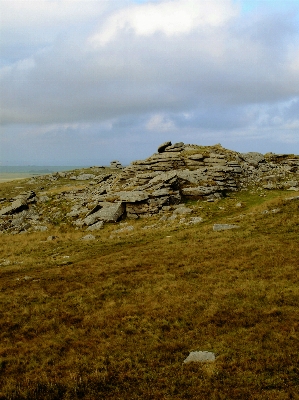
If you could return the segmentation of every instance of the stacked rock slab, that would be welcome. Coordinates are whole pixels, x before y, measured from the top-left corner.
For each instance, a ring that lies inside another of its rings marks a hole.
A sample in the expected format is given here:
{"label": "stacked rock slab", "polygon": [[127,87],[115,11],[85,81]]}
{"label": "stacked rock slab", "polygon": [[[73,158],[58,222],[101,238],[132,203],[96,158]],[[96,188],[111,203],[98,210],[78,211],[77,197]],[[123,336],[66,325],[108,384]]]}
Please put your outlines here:
{"label": "stacked rock slab", "polygon": [[199,152],[199,146],[184,145],[182,142],[173,144],[169,140],[158,147],[158,152],[145,160],[135,161],[128,167],[123,169],[110,185],[110,190],[101,196],[99,200],[120,202],[125,205],[125,212],[127,217],[132,218],[147,217],[157,213],[165,206],[180,203],[183,198],[200,198],[213,199],[219,197],[226,191],[238,190],[239,185],[239,176],[243,170],[236,153],[225,150],[220,146],[213,148],[213,152],[209,151]]}
{"label": "stacked rock slab", "polygon": [[[220,145],[205,147],[193,145],[186,145],[182,142],[173,144],[169,141],[158,146],[158,152],[144,160],[134,161],[111,181],[107,191],[98,197],[98,201],[121,203],[124,207],[124,214],[130,218],[148,217],[160,211],[163,207],[180,203],[184,198],[203,199],[212,201],[220,197],[227,192],[239,190],[249,184],[258,182],[271,170],[280,171],[275,162],[271,165],[261,153],[239,153],[225,149]],[[287,158],[287,162],[291,169],[298,168],[298,158],[291,159]],[[285,165],[282,170],[285,171]]]}
{"label": "stacked rock slab", "polygon": [[110,168],[115,169],[122,169],[123,167],[119,161],[117,160],[113,160],[115,161],[111,161],[110,164]]}

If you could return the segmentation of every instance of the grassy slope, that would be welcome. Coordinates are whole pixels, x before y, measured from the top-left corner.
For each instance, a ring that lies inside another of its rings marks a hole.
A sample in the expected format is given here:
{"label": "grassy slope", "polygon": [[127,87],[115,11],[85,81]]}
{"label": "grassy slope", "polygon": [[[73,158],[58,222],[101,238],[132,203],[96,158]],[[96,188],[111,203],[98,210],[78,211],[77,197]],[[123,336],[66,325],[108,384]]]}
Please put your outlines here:
{"label": "grassy slope", "polygon": [[[0,399],[244,399],[299,399],[299,323],[298,302],[299,298],[298,273],[299,256],[298,235],[298,215],[299,201],[284,202],[279,196],[288,197],[289,193],[271,192],[265,197],[249,192],[242,192],[215,204],[203,203],[190,203],[194,208],[194,215],[204,216],[204,223],[194,226],[188,226],[175,224],[150,230],[141,229],[148,221],[133,221],[133,233],[110,237],[115,226],[107,226],[97,234],[97,240],[89,242],[79,241],[83,233],[70,228],[59,230],[57,226],[45,233],[9,236],[1,235],[0,263],[9,260],[10,264],[0,266],[1,289],[0,342]],[[208,350],[216,353],[216,362],[212,364],[182,364],[189,352],[196,350]],[[242,229],[221,232],[212,232],[214,222],[237,222]],[[280,208],[280,213],[261,214],[262,210]],[[51,233],[60,237],[54,241],[44,241]],[[234,206],[240,200],[243,205],[240,210]]]}

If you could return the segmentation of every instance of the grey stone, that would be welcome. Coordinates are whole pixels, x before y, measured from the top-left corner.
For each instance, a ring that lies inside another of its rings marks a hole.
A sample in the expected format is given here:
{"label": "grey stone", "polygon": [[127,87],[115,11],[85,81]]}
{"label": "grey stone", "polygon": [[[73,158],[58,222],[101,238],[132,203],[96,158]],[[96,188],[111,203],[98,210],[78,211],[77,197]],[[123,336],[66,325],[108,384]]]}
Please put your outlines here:
{"label": "grey stone", "polygon": [[93,174],[81,174],[77,176],[77,180],[90,180],[95,178],[95,175]]}
{"label": "grey stone", "polygon": [[101,221],[112,222],[116,222],[121,216],[124,213],[125,209],[124,205],[121,203],[109,203],[107,202],[108,205],[102,208],[98,211],[90,215],[89,215],[83,220],[84,224],[88,225],[89,226],[100,220]]}
{"label": "grey stone", "polygon": [[187,364],[193,362],[214,362],[216,359],[215,355],[213,352],[203,351],[193,351],[195,352],[190,352],[188,356],[183,362],[185,364]]}
{"label": "grey stone", "polygon": [[172,145],[171,141],[167,141],[167,142],[162,143],[164,144],[159,145],[158,150],[159,154],[160,153],[164,152],[167,147]]}
{"label": "grey stone", "polygon": [[129,225],[130,226],[126,226],[122,228],[115,230],[112,232],[113,234],[116,233],[120,233],[129,232],[134,230],[134,227]]}
{"label": "grey stone", "polygon": [[203,218],[201,217],[191,217],[188,223],[190,225],[191,225],[203,222]]}
{"label": "grey stone", "polygon": [[214,224],[213,229],[213,231],[220,231],[233,229],[240,228],[240,226],[233,224]]}
{"label": "grey stone", "polygon": [[133,219],[138,219],[139,218],[137,214],[133,213],[127,212],[126,216],[128,217],[126,218]]}
{"label": "grey stone", "polygon": [[123,168],[123,167],[119,161],[117,160],[112,161],[110,163],[110,167],[115,169],[119,169]]}
{"label": "grey stone", "polygon": [[73,225],[74,225],[79,228],[80,227],[84,226],[85,224],[83,220],[79,219],[75,221],[74,220]]}
{"label": "grey stone", "polygon": [[205,196],[213,193],[220,189],[216,186],[197,186],[199,187],[194,187],[182,188],[182,190],[181,191],[184,196],[195,196],[193,197],[201,196]]}
{"label": "grey stone", "polygon": [[164,188],[156,190],[155,191],[151,193],[151,196],[157,197],[168,196],[170,195],[170,190],[167,188]]}
{"label": "grey stone", "polygon": [[90,234],[86,235],[80,239],[83,240],[88,240],[86,241],[91,240],[95,240],[96,239],[94,235]]}
{"label": "grey stone", "polygon": [[150,165],[157,162],[165,162],[174,161],[179,161],[181,160],[181,156],[179,152],[164,152],[166,153],[161,153],[152,155],[152,156],[143,162],[143,163],[147,163]]}
{"label": "grey stone", "polygon": [[183,206],[181,207],[179,207],[174,210],[174,214],[189,214],[193,212],[194,211],[190,208]]}
{"label": "grey stone", "polygon": [[166,152],[178,151],[178,150],[182,151],[184,146],[184,143],[183,142],[180,142],[176,143],[170,146],[167,146],[165,149]]}
{"label": "grey stone", "polygon": [[256,152],[250,152],[246,153],[241,153],[240,156],[242,159],[250,165],[254,166],[258,166],[258,164],[265,161],[265,158],[263,154]]}
{"label": "grey stone", "polygon": [[86,230],[87,231],[94,231],[102,229],[104,225],[104,222],[103,221],[99,221],[95,223],[94,224],[89,226]]}
{"label": "grey stone", "polygon": [[199,184],[200,182],[205,181],[207,180],[207,176],[206,172],[207,170],[206,168],[202,168],[200,169],[199,169],[191,171],[187,169],[182,170],[178,170],[177,173],[178,178],[183,181],[188,182],[195,184]]}
{"label": "grey stone", "polygon": [[188,159],[195,161],[202,161],[204,157],[202,154],[198,153],[197,154],[193,154],[188,156]]}
{"label": "grey stone", "polygon": [[164,215],[158,220],[161,221],[165,221],[169,218],[165,215]]}
{"label": "grey stone", "polygon": [[156,184],[160,182],[167,183],[173,182],[177,180],[177,175],[176,171],[168,171],[170,172],[165,172],[158,175],[150,180],[149,185],[154,186],[152,185]]}
{"label": "grey stone", "polygon": [[48,227],[43,225],[35,225],[34,228],[35,231],[38,231],[43,232],[48,230]]}
{"label": "grey stone", "polygon": [[99,211],[97,212],[99,220],[107,222],[115,222],[121,217],[125,210],[125,208],[123,204],[119,202],[117,203],[112,203],[111,206],[104,207]]}
{"label": "grey stone", "polygon": [[129,202],[131,203],[143,201],[148,199],[149,197],[148,193],[147,193],[143,191],[130,191],[126,192],[121,192],[119,196],[121,202]]}
{"label": "grey stone", "polygon": [[218,158],[205,158],[204,161],[206,163],[217,164],[222,165],[226,165],[226,160]]}
{"label": "grey stone", "polygon": [[22,198],[21,198],[14,201],[13,201],[11,205],[0,210],[0,216],[5,215],[13,214],[21,211],[27,208],[28,208],[27,202],[26,199]]}
{"label": "grey stone", "polygon": [[57,237],[57,236],[52,235],[47,237],[47,241],[52,241],[58,238]]}
{"label": "grey stone", "polygon": [[50,199],[48,196],[44,195],[40,196],[38,196],[37,199],[37,201],[43,203],[49,201]]}
{"label": "grey stone", "polygon": [[74,210],[66,214],[67,217],[77,217],[82,213],[78,210]]}

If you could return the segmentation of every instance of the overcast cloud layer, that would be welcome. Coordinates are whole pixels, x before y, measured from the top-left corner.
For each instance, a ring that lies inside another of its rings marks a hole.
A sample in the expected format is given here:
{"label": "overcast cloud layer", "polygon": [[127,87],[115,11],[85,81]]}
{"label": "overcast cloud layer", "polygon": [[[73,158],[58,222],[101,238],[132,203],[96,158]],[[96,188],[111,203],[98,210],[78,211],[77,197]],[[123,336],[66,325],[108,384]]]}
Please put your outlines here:
{"label": "overcast cloud layer", "polygon": [[156,150],[157,145],[166,140],[208,145],[219,143],[236,151],[284,152],[299,154],[299,1],[271,0],[256,1],[212,0],[156,0],[152,1],[114,0],[59,0],[0,0],[1,26],[0,98],[1,109],[0,158],[1,164],[78,165],[106,164],[114,158],[124,163],[148,156]]}

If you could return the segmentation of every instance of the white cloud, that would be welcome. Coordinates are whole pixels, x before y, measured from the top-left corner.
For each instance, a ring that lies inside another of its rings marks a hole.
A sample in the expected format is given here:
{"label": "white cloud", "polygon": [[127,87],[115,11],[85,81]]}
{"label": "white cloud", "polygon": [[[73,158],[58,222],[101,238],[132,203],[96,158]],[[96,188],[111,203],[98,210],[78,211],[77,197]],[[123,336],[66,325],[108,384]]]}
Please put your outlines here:
{"label": "white cloud", "polygon": [[3,30],[19,28],[21,30],[30,28],[34,30],[42,28],[52,28],[58,24],[64,24],[64,27],[67,27],[69,23],[80,22],[86,18],[88,18],[103,11],[107,5],[108,0],[90,0],[86,1],[78,0],[0,0],[1,14],[1,29]]}
{"label": "white cloud", "polygon": [[237,10],[230,0],[173,0],[163,2],[138,5],[125,8],[112,14],[98,33],[94,34],[90,39],[90,43],[104,45],[116,38],[118,34],[123,34],[123,32],[132,30],[136,35],[143,36],[149,36],[159,32],[169,36],[191,33],[190,32],[198,27],[217,27],[222,25],[237,14]]}
{"label": "white cloud", "polygon": [[168,132],[175,131],[176,129],[175,124],[168,118],[161,114],[154,114],[148,121],[145,125],[147,130],[151,131],[164,132]]}

